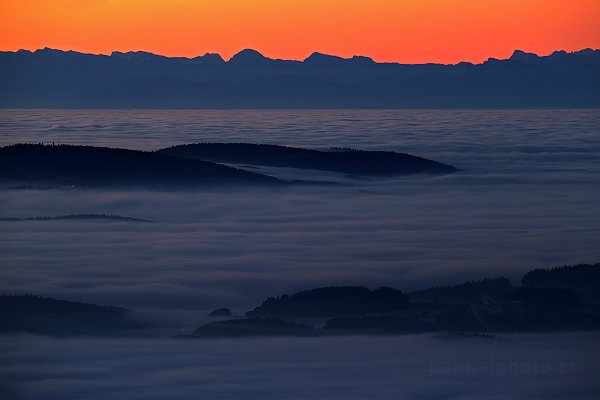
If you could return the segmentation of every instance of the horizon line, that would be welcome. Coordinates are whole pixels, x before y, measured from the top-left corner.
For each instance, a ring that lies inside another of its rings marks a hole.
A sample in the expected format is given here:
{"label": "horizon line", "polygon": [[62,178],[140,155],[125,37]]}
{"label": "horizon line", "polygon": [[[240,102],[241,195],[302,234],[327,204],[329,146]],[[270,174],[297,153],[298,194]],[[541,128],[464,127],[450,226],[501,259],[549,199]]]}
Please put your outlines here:
{"label": "horizon line", "polygon": [[67,53],[76,53],[88,55],[112,57],[115,53],[120,54],[142,53],[169,59],[181,59],[192,60],[198,58],[209,56],[217,56],[226,63],[231,61],[238,55],[245,52],[254,52],[268,60],[277,61],[304,62],[314,55],[318,55],[345,60],[350,60],[360,58],[370,60],[377,64],[425,65],[431,64],[446,65],[456,65],[464,63],[479,65],[491,60],[498,60],[503,61],[511,59],[514,55],[519,53],[541,57],[547,57],[557,53],[575,54],[585,51],[600,51],[600,49],[590,47],[586,47],[578,50],[568,51],[560,49],[552,51],[546,54],[539,54],[518,49],[514,49],[511,55],[507,58],[503,58],[489,57],[485,60],[479,63],[468,61],[461,61],[454,63],[435,62],[435,61],[420,63],[405,63],[398,61],[377,61],[368,56],[356,54],[350,57],[343,57],[338,55],[325,53],[318,51],[311,52],[308,56],[303,59],[295,59],[273,58],[265,55],[260,51],[249,47],[240,50],[226,60],[222,57],[220,53],[212,53],[208,52],[194,56],[170,56],[149,51],[143,50],[114,50],[109,53],[100,52],[98,53],[81,51],[72,49],[68,50],[46,46],[46,47],[33,50],[23,48],[16,50],[0,50],[0,53],[13,53],[28,52],[33,54],[45,50],[57,51]]}

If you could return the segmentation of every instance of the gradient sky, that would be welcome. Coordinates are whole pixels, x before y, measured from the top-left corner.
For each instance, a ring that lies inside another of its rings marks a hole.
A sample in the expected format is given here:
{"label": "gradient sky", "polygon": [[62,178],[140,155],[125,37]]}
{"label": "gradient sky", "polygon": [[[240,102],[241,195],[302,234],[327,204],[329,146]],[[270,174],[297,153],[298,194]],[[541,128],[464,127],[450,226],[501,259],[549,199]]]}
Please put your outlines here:
{"label": "gradient sky", "polygon": [[405,63],[439,62],[448,63],[463,61],[480,62],[490,57],[507,58],[515,48],[546,55],[557,49],[572,51],[588,47],[600,48],[600,0],[407,0],[172,0],[0,0],[0,50],[36,49],[45,47],[107,54],[113,51],[145,50],[170,56],[195,56],[210,52],[220,53],[226,60],[243,48],[253,48],[272,58],[301,59],[316,51],[348,57],[357,54],[370,56],[377,61],[395,61]]}

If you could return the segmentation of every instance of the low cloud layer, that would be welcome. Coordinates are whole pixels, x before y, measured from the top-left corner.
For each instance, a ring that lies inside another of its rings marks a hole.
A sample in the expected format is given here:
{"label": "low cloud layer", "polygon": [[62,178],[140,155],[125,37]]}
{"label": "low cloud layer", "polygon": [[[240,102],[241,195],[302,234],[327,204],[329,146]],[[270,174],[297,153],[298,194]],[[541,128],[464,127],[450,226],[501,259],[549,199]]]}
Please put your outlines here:
{"label": "low cloud layer", "polygon": [[116,214],[152,220],[152,224],[133,224],[114,221],[28,221],[0,223],[0,291],[14,294],[26,292],[145,309],[202,313],[214,307],[229,306],[239,313],[258,304],[264,297],[316,286],[339,284],[390,285],[406,290],[493,276],[507,276],[516,284],[523,273],[533,268],[600,260],[600,193],[599,138],[600,119],[594,111],[408,111],[394,110],[352,111],[185,111],[3,110],[2,144],[20,141],[49,141],[155,149],[173,144],[206,141],[244,141],[320,147],[341,146],[404,151],[455,165],[465,172],[445,177],[413,177],[405,179],[357,182],[355,186],[310,186],[279,190],[226,190],[179,192],[156,192],[100,190],[0,190],[0,217],[23,217],[94,213]]}
{"label": "low cloud layer", "polygon": [[61,191],[2,191],[0,197],[3,211],[8,216],[56,215],[76,213],[111,213],[153,220],[148,225],[114,221],[34,221],[2,222],[2,290],[13,292],[33,292],[62,297],[145,308],[204,309],[219,306],[249,307],[269,295],[321,285],[340,284],[391,285],[405,290],[486,277],[504,275],[518,282],[521,274],[534,267],[600,260],[597,243],[600,227],[596,199],[580,186],[566,192],[547,186],[507,185],[471,185],[454,182],[463,178],[443,178],[389,183],[364,187],[305,187],[283,190],[188,192],[134,192],[87,190]]}
{"label": "low cloud layer", "polygon": [[0,343],[0,355],[3,360],[0,370],[0,396],[4,399],[173,399],[205,398],[216,399],[296,399],[317,398],[340,399],[435,399],[440,398],[485,399],[535,398],[554,399],[588,399],[600,389],[597,377],[599,344],[594,334],[553,334],[549,335],[522,335],[500,339],[464,339],[423,336],[377,337],[247,339],[243,340],[109,339],[57,339],[25,336],[5,337]]}

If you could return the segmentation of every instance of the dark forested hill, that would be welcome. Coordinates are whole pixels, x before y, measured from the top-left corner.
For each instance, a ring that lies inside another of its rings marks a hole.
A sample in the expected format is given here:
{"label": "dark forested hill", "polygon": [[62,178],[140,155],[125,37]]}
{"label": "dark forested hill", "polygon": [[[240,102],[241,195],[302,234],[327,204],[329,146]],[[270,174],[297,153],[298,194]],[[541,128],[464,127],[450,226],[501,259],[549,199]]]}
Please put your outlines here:
{"label": "dark forested hill", "polygon": [[[334,286],[301,291],[293,294],[267,298],[262,304],[247,313],[247,319],[238,318],[233,322],[219,321],[200,327],[195,336],[239,336],[272,334],[269,327],[272,323],[276,330],[285,327],[282,334],[307,334],[302,330],[291,329],[294,325],[288,326],[280,320],[314,324],[311,335],[329,335],[362,334],[377,335],[443,332],[464,336],[491,337],[496,333],[570,331],[600,330],[600,309],[596,299],[600,291],[596,287],[600,264],[530,271],[523,279],[524,287],[513,287],[507,278],[487,279],[449,286],[442,286],[411,292],[405,295],[397,289],[385,288],[370,290],[366,287]],[[577,289],[586,288],[587,297],[578,296]],[[261,318],[273,319],[278,322],[264,322]]]}
{"label": "dark forested hill", "polygon": [[392,63],[377,63],[369,58],[356,56],[348,59],[317,53],[302,61],[276,60],[265,57],[253,50],[243,50],[226,63],[219,55],[211,54],[193,58],[170,58],[143,52],[115,53],[109,56],[44,49],[36,51],[0,52],[0,107],[101,108],[155,107],[160,108],[472,108],[523,107],[600,107],[600,51],[589,49],[571,53],[558,51],[546,57],[517,51],[507,60],[490,59],[482,64],[461,63],[454,65],[429,64],[407,65]]}
{"label": "dark forested hill", "polygon": [[[479,337],[497,333],[571,331],[600,331],[600,305],[597,300],[598,290],[589,285],[580,286],[585,279],[594,280],[600,270],[600,264],[582,265],[530,271],[523,279],[525,283],[535,278],[536,286],[512,287],[507,279],[501,278],[467,282],[459,285],[437,287],[405,294],[396,288],[384,287],[373,290],[359,286],[332,286],[300,291],[294,294],[269,297],[243,317],[235,317],[228,308],[218,309],[211,313],[209,322],[197,328],[190,337],[298,336],[318,336],[368,334],[378,335],[440,332]],[[120,307],[106,306],[52,299],[29,295],[15,296],[0,295],[0,334],[24,332],[36,334],[67,335],[103,335],[130,334],[133,329],[148,328],[149,324],[130,318],[128,310]],[[580,297],[575,290],[583,286],[595,296]],[[563,287],[574,282],[580,282],[572,289]],[[547,272],[561,276],[548,278]]]}
{"label": "dark forested hill", "polygon": [[302,317],[323,317],[343,315],[392,312],[404,309],[408,304],[408,300],[402,292],[396,289],[385,287],[373,290],[364,287],[340,286],[338,287],[326,287],[303,291],[289,295],[285,295],[275,298],[271,297],[267,299],[259,306],[246,314],[253,316]]}
{"label": "dark forested hill", "polygon": [[243,185],[277,185],[283,183],[274,178],[205,161],[181,158],[150,152],[86,146],[25,144],[0,147],[0,181],[28,183],[36,182],[63,185],[88,186],[116,186],[187,187],[230,184]]}
{"label": "dark forested hill", "polygon": [[600,263],[595,264],[580,264],[573,266],[565,266],[546,269],[536,269],[525,274],[522,279],[522,285],[527,287],[542,288],[557,288],[568,289],[576,292],[582,297],[589,299],[600,300]]}
{"label": "dark forested hill", "polygon": [[486,297],[498,299],[505,299],[512,290],[511,282],[505,278],[495,278],[493,279],[486,279],[478,281],[472,281],[461,284],[450,286],[433,287],[428,289],[411,292],[407,294],[412,302],[419,302],[426,303],[430,302],[451,303],[462,303],[483,302]]}
{"label": "dark forested hill", "polygon": [[262,166],[283,167],[332,171],[342,173],[366,176],[389,176],[420,173],[437,174],[447,174],[458,171],[455,167],[419,157],[389,151],[362,151],[350,149],[333,149],[326,151],[275,145],[240,143],[200,143],[196,144],[181,145],[159,150],[159,153],[181,157],[191,158],[222,163],[246,164]]}
{"label": "dark forested hill", "polygon": [[91,335],[95,336],[116,334],[133,329],[142,328],[146,325],[127,319],[128,310],[122,307],[106,306],[48,298],[30,295],[0,295],[0,333],[17,333],[21,332],[64,336],[81,335]]}

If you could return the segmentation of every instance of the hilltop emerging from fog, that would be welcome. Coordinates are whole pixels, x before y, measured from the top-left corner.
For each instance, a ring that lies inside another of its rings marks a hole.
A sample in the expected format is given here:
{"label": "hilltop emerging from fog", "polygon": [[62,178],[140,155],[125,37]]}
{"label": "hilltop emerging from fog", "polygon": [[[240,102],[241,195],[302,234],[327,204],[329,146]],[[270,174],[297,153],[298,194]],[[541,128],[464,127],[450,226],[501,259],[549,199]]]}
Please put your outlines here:
{"label": "hilltop emerging from fog", "polygon": [[459,285],[435,287],[406,294],[394,288],[384,287],[373,290],[363,287],[342,286],[320,288],[268,298],[260,305],[246,313],[246,318],[234,317],[202,325],[193,333],[194,337],[272,335],[306,336],[311,335],[379,334],[398,334],[448,332],[463,335],[484,336],[497,333],[514,332],[540,332],[600,330],[600,310],[597,302],[600,292],[600,264],[590,265],[579,265],[532,271],[524,275],[521,286],[514,287],[508,279],[502,277],[468,282]]}
{"label": "hilltop emerging from fog", "polygon": [[354,175],[358,176],[379,177],[415,174],[426,174],[441,175],[459,171],[455,167],[412,155],[388,151],[368,151],[345,148],[333,148],[326,151],[276,145],[241,143],[199,143],[169,147],[158,151],[162,154],[209,161],[219,163],[227,163],[258,166],[265,166],[328,171]]}
{"label": "hilltop emerging from fog", "polygon": [[392,63],[378,63],[367,57],[357,56],[347,59],[315,52],[303,61],[269,59],[253,49],[245,49],[225,62],[217,53],[191,58],[171,58],[144,52],[113,52],[110,56],[46,49],[34,51],[0,52],[0,107],[93,108],[382,108],[495,108],[550,107],[579,108],[600,106],[600,50],[587,49],[571,53],[560,51],[542,57],[516,50],[508,60],[490,59],[481,64],[461,63],[454,65],[431,64],[411,65]]}
{"label": "hilltop emerging from fog", "polygon": [[87,187],[137,187],[190,188],[227,185],[278,186],[300,182],[295,181],[287,182],[270,176],[225,165],[220,163],[247,164],[254,166],[272,166],[287,167],[303,170],[309,169],[331,171],[359,176],[393,176],[415,174],[441,175],[455,172],[459,170],[448,165],[403,153],[344,149],[332,151],[322,151],[271,145],[245,144],[204,144],[176,146],[154,152],[149,152],[112,148],[85,146],[30,144],[18,144],[0,147],[0,182],[27,186],[36,185]]}

